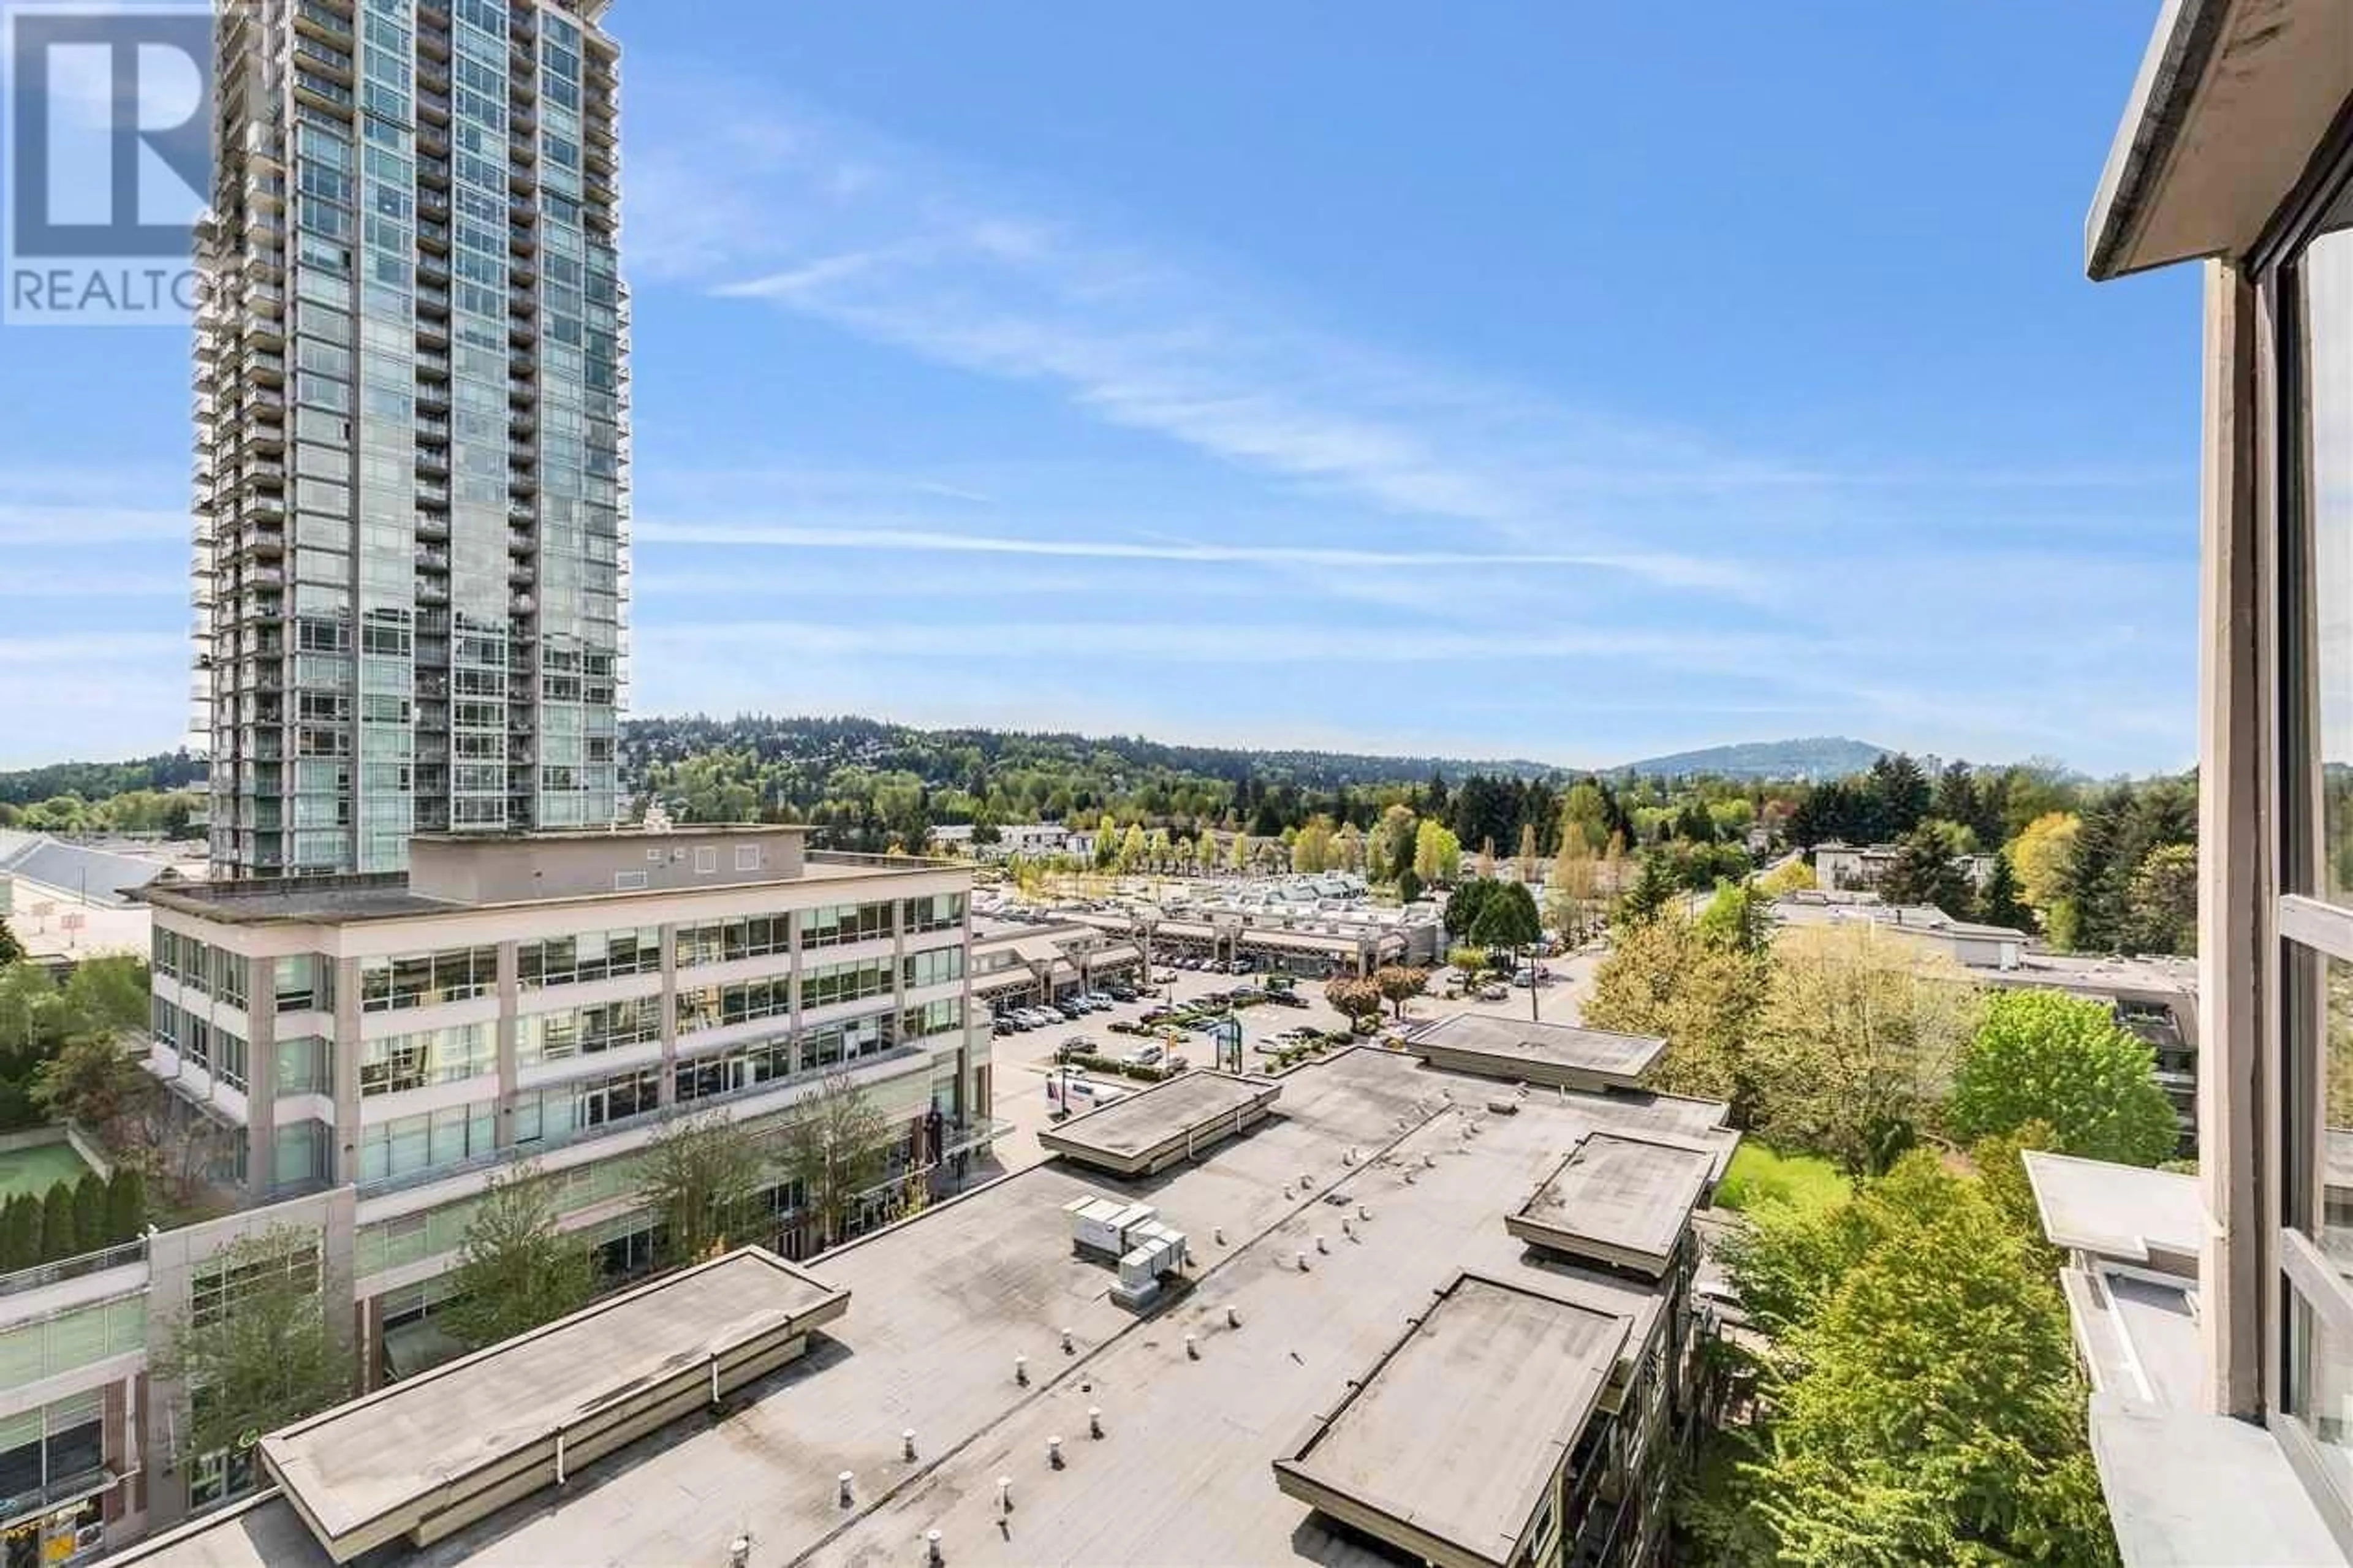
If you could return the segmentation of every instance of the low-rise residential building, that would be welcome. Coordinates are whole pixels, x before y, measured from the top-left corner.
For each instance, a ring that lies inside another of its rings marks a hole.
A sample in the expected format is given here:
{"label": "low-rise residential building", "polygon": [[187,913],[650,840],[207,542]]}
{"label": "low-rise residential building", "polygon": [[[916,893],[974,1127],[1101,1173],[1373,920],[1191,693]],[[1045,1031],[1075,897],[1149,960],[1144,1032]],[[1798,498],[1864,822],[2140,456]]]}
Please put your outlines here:
{"label": "low-rise residential building", "polygon": [[[927,1563],[1366,1562],[1409,1559],[1502,1568],[1660,1562],[1675,1468],[1708,1410],[1708,1313],[1692,1296],[1692,1220],[1736,1145],[1720,1106],[1637,1092],[1528,1088],[1362,1047],[1270,1080],[1197,1071],[1053,1129],[1054,1157],[794,1268],[750,1253],[649,1284],[640,1293],[260,1440],[269,1493],[140,1549],[139,1564],[326,1564],[373,1546],[424,1548],[430,1560]],[[485,1434],[465,1413],[496,1405],[523,1414]]]}
{"label": "low-rise residential building", "polygon": [[[1819,889],[1837,892],[1875,892],[1902,851],[1899,845],[1852,846],[1834,841],[1814,847],[1812,863]],[[1991,854],[1972,853],[1957,856],[1953,863],[1968,876],[1974,887],[1982,889],[1990,880],[1997,857]]]}
{"label": "low-rise residential building", "polygon": [[[451,1349],[434,1324],[474,1209],[491,1179],[526,1159],[554,1182],[560,1223],[596,1249],[608,1279],[641,1274],[655,1256],[659,1217],[642,1193],[645,1150],[674,1118],[711,1111],[744,1123],[781,1124],[829,1081],[854,1082],[890,1127],[885,1172],[852,1227],[885,1222],[920,1197],[954,1188],[994,1134],[986,1015],[971,998],[969,869],[944,862],[808,852],[802,828],[761,826],[499,836],[417,836],[407,873],[148,887],[153,920],[153,1037],[146,1061],[210,1153],[209,1188],[229,1217],[0,1281],[0,1423],[75,1434],[0,1521],[114,1542],[235,1493],[251,1476],[251,1455],[185,1453],[174,1430],[182,1396],[151,1365],[231,1241],[269,1229],[293,1236],[368,1388],[417,1371]],[[767,1192],[777,1250],[805,1251],[797,1193],[781,1174]]]}
{"label": "low-rise residential building", "polygon": [[2195,961],[2166,955],[2132,956],[2055,953],[2043,950],[2030,933],[2015,929],[1953,919],[1934,907],[1889,905],[1870,895],[1808,890],[1776,899],[1771,912],[1782,927],[1859,926],[1949,957],[1978,984],[1999,988],[2054,990],[2104,1003],[2122,1025],[2151,1046],[2154,1077],[2172,1103],[2181,1131],[2181,1153],[2197,1153],[2198,994]]}

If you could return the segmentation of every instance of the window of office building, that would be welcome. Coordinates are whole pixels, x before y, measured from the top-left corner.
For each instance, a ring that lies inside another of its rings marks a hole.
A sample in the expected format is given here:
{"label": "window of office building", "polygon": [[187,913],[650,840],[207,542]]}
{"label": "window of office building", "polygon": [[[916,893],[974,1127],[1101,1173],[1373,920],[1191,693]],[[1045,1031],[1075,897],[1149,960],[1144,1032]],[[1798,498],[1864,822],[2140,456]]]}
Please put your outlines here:
{"label": "window of office building", "polygon": [[301,1036],[278,1039],[276,1043],[276,1091],[280,1094],[332,1094],[332,1052],[326,1038],[315,1036]]}
{"label": "window of office building", "polygon": [[799,1068],[803,1072],[836,1068],[881,1054],[892,1047],[892,1014],[881,1013],[843,1021],[808,1033],[800,1041]]}
{"label": "window of office building", "polygon": [[562,937],[518,945],[518,979],[523,988],[545,987],[657,972],[660,965],[660,942],[659,927],[643,927]]}
{"label": "window of office building", "polygon": [[562,1085],[518,1098],[515,1108],[514,1135],[517,1144],[557,1145],[590,1130],[653,1112],[659,1108],[660,1070],[651,1068]]}
{"label": "window of office building", "polygon": [[361,966],[362,1007],[364,1011],[382,1012],[470,999],[496,992],[498,950],[494,944],[473,947],[362,960]]}
{"label": "window of office building", "polygon": [[2284,615],[2278,674],[2283,789],[2277,918],[2282,969],[2279,1285],[2274,1421],[2286,1451],[2343,1534],[2353,1535],[2353,144],[2340,153],[2333,184],[2317,186],[2275,259],[2260,272],[2275,331],[2282,463],[2280,564]]}
{"label": "window of office building", "polygon": [[314,953],[281,956],[272,962],[276,1010],[281,1013],[311,1010],[332,1010],[332,962]]}
{"label": "window of office building", "polygon": [[495,1102],[486,1100],[409,1117],[365,1124],[362,1129],[360,1181],[365,1182],[415,1175],[485,1156],[496,1152]]}
{"label": "window of office building", "polygon": [[423,1030],[366,1041],[362,1047],[360,1084],[363,1096],[400,1091],[484,1075],[496,1069],[496,1037],[491,1026],[475,1024],[434,1030]]}
{"label": "window of office building", "polygon": [[942,984],[960,979],[965,973],[963,947],[947,947],[910,954],[903,960],[904,982],[909,988]]}
{"label": "window of office building", "polygon": [[781,953],[789,950],[789,917],[782,912],[681,927],[677,931],[677,963],[681,968]]}
{"label": "window of office building", "polygon": [[650,995],[581,1008],[525,1016],[516,1020],[517,1060],[525,1065],[594,1054],[623,1047],[658,1041],[660,1037],[660,997]]}
{"label": "window of office building", "polygon": [[902,1015],[899,1025],[899,1038],[902,1041],[910,1041],[960,1030],[963,1021],[963,1005],[959,999],[946,999],[907,1010]]}
{"label": "window of office building", "polygon": [[0,1498],[24,1499],[97,1481],[103,1463],[102,1426],[104,1400],[102,1391],[92,1391],[0,1420]]}
{"label": "window of office building", "polygon": [[707,1057],[679,1062],[674,1072],[676,1100],[682,1104],[728,1094],[796,1076],[796,1042],[789,1037],[781,1037]]}
{"label": "window of office building", "polygon": [[957,928],[963,924],[965,899],[962,893],[946,893],[930,897],[906,900],[902,904],[902,931],[910,935]]}
{"label": "window of office building", "polygon": [[802,916],[804,949],[843,944],[891,936],[894,906],[888,902],[827,906],[806,911]]}
{"label": "window of office building", "polygon": [[814,1009],[892,992],[894,965],[888,958],[855,963],[823,965],[805,971],[803,981],[803,1008]]}
{"label": "window of office building", "polygon": [[792,982],[790,976],[777,976],[719,986],[706,986],[679,993],[675,1001],[680,1035],[760,1019],[787,1016],[791,1009]]}

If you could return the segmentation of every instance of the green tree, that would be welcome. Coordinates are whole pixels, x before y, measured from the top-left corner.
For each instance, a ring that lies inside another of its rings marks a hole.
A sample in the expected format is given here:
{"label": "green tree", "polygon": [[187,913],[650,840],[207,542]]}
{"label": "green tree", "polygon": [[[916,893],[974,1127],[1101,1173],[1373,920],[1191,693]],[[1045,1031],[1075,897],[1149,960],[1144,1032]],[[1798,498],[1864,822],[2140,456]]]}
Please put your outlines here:
{"label": "green tree", "polygon": [[2183,954],[2195,952],[2198,887],[2198,852],[2194,844],[2177,842],[2158,845],[2147,853],[2133,875],[2127,895],[2127,921],[2135,944],[2144,951]]}
{"label": "green tree", "polygon": [[19,962],[0,970],[0,1050],[26,1061],[52,1052],[70,1031],[74,1021],[50,973],[41,965]]}
{"label": "green tree", "polygon": [[1448,933],[1458,941],[1468,940],[1488,899],[1493,895],[1499,884],[1483,879],[1472,878],[1461,882],[1448,894],[1441,916]]}
{"label": "green tree", "polygon": [[1468,933],[1474,944],[1494,949],[1520,950],[1542,941],[1542,924],[1533,896],[1525,885],[1515,881],[1487,883],[1492,891],[1482,900]]}
{"label": "green tree", "polygon": [[0,919],[0,967],[15,964],[22,961],[25,956],[25,951],[4,919]]}
{"label": "green tree", "polygon": [[1923,821],[1902,839],[1895,857],[1882,878],[1879,892],[1889,904],[1929,906],[1958,920],[1971,915],[1974,900],[1969,879],[1956,860],[1956,847],[1947,828],[1936,821]]}
{"label": "green tree", "polygon": [[2062,1252],[2049,1242],[2042,1228],[2040,1210],[2022,1156],[2029,1151],[2056,1151],[2059,1147],[2058,1136],[2046,1121],[2030,1121],[2009,1133],[1979,1139],[1969,1147],[1970,1163],[1976,1167],[1982,1194],[2022,1241],[2031,1269],[2054,1277],[2064,1260]]}
{"label": "green tree", "polygon": [[765,1174],[765,1159],[757,1140],[750,1131],[717,1111],[675,1119],[660,1129],[648,1148],[639,1194],[663,1216],[666,1258],[676,1265],[702,1261],[743,1238],[754,1215],[754,1202]]}
{"label": "green tree", "polygon": [[1412,870],[1424,884],[1456,882],[1461,877],[1461,849],[1460,841],[1452,831],[1434,821],[1425,819],[1418,823]]}
{"label": "green tree", "polygon": [[150,1024],[151,994],[147,963],[139,958],[120,954],[90,958],[78,965],[63,989],[63,1000],[79,1021],[80,1027],[111,1035],[144,1030]]}
{"label": "green tree", "polygon": [[491,1179],[470,1218],[462,1243],[461,1260],[451,1280],[457,1293],[438,1315],[442,1328],[468,1349],[480,1349],[553,1321],[587,1304],[596,1290],[596,1276],[593,1255],[581,1240],[560,1230],[553,1191],[534,1163],[523,1163]]}
{"label": "green tree", "polygon": [[1997,853],[1979,900],[1978,917],[1988,923],[2022,931],[2032,931],[2032,916],[2023,899],[2019,880],[2014,871],[2009,851]]}
{"label": "green tree", "polygon": [[1424,889],[1420,879],[1409,864],[1396,877],[1395,885],[1400,903],[1410,904],[1417,901],[1422,897]]}
{"label": "green tree", "polygon": [[48,1187],[42,1199],[42,1245],[43,1261],[53,1261],[76,1256],[86,1249],[79,1232],[73,1184],[59,1183]]}
{"label": "green tree", "polygon": [[1965,1141],[2011,1133],[2032,1121],[2051,1127],[2059,1151],[2085,1158],[2150,1167],[2173,1153],[2179,1131],[2168,1099],[2152,1078],[2153,1050],[2117,1022],[2111,1008],[2099,1002],[2037,989],[1998,992],[1989,999],[1955,1072],[1947,1119],[1953,1133]]}
{"label": "green tree", "polygon": [[1366,876],[1374,881],[1394,881],[1415,870],[1415,853],[1418,837],[1418,820],[1412,809],[1401,803],[1387,805],[1369,837]]}
{"label": "green tree", "polygon": [[114,1239],[108,1232],[106,1179],[90,1170],[71,1185],[76,1230],[81,1249],[85,1251],[98,1250],[112,1245]]}
{"label": "green tree", "polygon": [[1757,1089],[1749,1051],[1750,1037],[1770,971],[1771,951],[1745,949],[1710,940],[1688,919],[1673,911],[1620,931],[1596,971],[1592,993],[1582,1008],[1582,1021],[1592,1027],[1664,1038],[1667,1047],[1648,1079],[1662,1090],[1725,1100],[1736,1126],[1746,1126],[1754,1117]]}
{"label": "green tree", "polygon": [[880,1110],[848,1074],[829,1074],[816,1095],[797,1109],[784,1133],[783,1171],[803,1194],[803,1212],[823,1247],[844,1238],[863,1194],[881,1180],[890,1137],[889,1124]]}
{"label": "green tree", "polygon": [[[1926,1152],[1913,1156],[1820,1223],[1770,1205],[1757,1217],[1757,1235],[1728,1259],[1745,1300],[1771,1298],[1786,1323],[1769,1357],[1770,1453],[1748,1470],[1754,1506],[1774,1533],[1777,1562],[1823,1567],[2038,1562],[2111,1565],[2116,1553],[2082,1426],[2084,1397],[2063,1308],[2048,1278],[2031,1270],[2019,1238],[1973,1184],[1943,1173]],[[1779,1251],[1783,1267],[1752,1281],[1758,1258]],[[1787,1249],[1774,1233],[1784,1226],[1807,1232]],[[1844,1265],[1792,1289],[1825,1260]]]}
{"label": "green tree", "polygon": [[69,1039],[34,1070],[30,1090],[34,1102],[51,1119],[74,1122],[114,1142],[125,1123],[157,1091],[155,1081],[138,1065],[123,1044],[113,1037],[90,1035]]}
{"label": "green tree", "polygon": [[19,1194],[9,1198],[0,1212],[0,1271],[13,1272],[32,1268],[41,1263],[41,1207],[39,1200],[28,1194]]}
{"label": "green tree", "polygon": [[1713,943],[1749,953],[1762,952],[1770,943],[1774,923],[1767,900],[1757,887],[1748,881],[1720,881],[1715,897],[1697,920],[1698,933]]}
{"label": "green tree", "polygon": [[1798,891],[1814,889],[1818,884],[1812,866],[1800,856],[1794,854],[1758,878],[1756,884],[1757,889],[1768,899],[1778,899]]}
{"label": "green tree", "polygon": [[138,1237],[146,1224],[144,1177],[138,1166],[126,1161],[118,1164],[107,1184],[106,1231],[109,1245],[118,1245]]}
{"label": "green tree", "polygon": [[1663,858],[1655,852],[1643,855],[1634,885],[1621,893],[1615,916],[1620,927],[1639,925],[1656,919],[1672,904],[1681,888]]}
{"label": "green tree", "polygon": [[353,1357],[332,1332],[322,1297],[317,1235],[282,1226],[237,1241],[196,1267],[198,1279],[216,1276],[225,1283],[216,1307],[182,1318],[167,1326],[156,1362],[162,1376],[186,1390],[180,1427],[188,1454],[213,1454],[337,1404],[352,1393]]}
{"label": "green tree", "polygon": [[1978,998],[1957,965],[1913,944],[1877,937],[1870,928],[1837,927],[1790,931],[1776,945],[1772,981],[1755,1026],[1751,1054],[1758,1093],[1757,1129],[1778,1144],[1822,1152],[1856,1175],[1881,1173],[1913,1142],[1923,1120],[1932,1112],[1973,1026]]}
{"label": "green tree", "polygon": [[2010,851],[2024,900],[2032,909],[2047,913],[2064,894],[2064,878],[2081,821],[2073,813],[2052,811],[2036,817],[2019,834]]}

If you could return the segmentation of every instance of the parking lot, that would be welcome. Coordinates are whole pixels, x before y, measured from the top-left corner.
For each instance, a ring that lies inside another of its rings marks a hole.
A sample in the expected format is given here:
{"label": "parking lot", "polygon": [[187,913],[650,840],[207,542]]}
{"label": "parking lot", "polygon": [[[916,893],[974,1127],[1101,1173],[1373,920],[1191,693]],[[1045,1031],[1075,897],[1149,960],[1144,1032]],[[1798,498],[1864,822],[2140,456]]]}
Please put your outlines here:
{"label": "parking lot", "polygon": [[[1111,1029],[1113,1022],[1139,1023],[1149,1011],[1196,1003],[1213,994],[1260,984],[1263,976],[1226,974],[1158,964],[1151,994],[1053,1024],[997,1037],[993,1043],[998,1115],[1023,1129],[1008,1164],[1035,1163],[1035,1130],[1051,1116],[1050,1084],[1059,1071],[1055,1053],[1068,1042],[1080,1041],[1087,1054],[1125,1058],[1146,1046],[1166,1045],[1165,1034],[1140,1035]],[[1345,1033],[1347,1021],[1324,999],[1324,982],[1301,978],[1293,988],[1303,1005],[1261,1003],[1235,1011],[1242,1030],[1245,1068],[1258,1069],[1271,1066],[1279,1037],[1305,1027],[1324,1034]],[[1548,1022],[1574,1023],[1599,954],[1585,952],[1545,960],[1548,981],[1535,989],[1540,1017]],[[1409,1001],[1404,1020],[1408,1026],[1465,1011],[1502,1016],[1529,1016],[1529,990],[1507,986],[1500,1000],[1446,999],[1439,994],[1449,971],[1433,975],[1431,993]],[[1173,1054],[1197,1068],[1213,1065],[1213,1044],[1208,1033],[1187,1030],[1173,1046]],[[1398,1026],[1392,1009],[1383,1016],[1383,1032]],[[1088,1076],[1116,1087],[1128,1081],[1096,1073]]]}

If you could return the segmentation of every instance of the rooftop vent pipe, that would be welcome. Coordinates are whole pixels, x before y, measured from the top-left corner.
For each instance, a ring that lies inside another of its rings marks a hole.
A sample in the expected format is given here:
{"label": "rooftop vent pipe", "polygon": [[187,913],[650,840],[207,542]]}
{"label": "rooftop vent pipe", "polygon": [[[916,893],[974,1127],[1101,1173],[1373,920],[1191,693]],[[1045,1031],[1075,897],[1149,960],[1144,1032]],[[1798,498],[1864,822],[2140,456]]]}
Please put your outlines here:
{"label": "rooftop vent pipe", "polygon": [[1001,1512],[1008,1514],[1012,1511],[1011,1493],[1012,1479],[1008,1476],[1000,1476],[997,1482],[998,1506]]}
{"label": "rooftop vent pipe", "polygon": [[853,1472],[845,1469],[838,1474],[838,1498],[839,1507],[847,1508],[853,1506]]}
{"label": "rooftop vent pipe", "polygon": [[1048,1456],[1050,1467],[1053,1469],[1060,1470],[1065,1466],[1062,1452],[1062,1438],[1058,1435],[1049,1436],[1047,1442]]}
{"label": "rooftop vent pipe", "polygon": [[926,1531],[926,1559],[929,1568],[942,1568],[944,1558],[942,1548],[942,1531],[934,1528]]}
{"label": "rooftop vent pipe", "polygon": [[1101,1407],[1091,1405],[1088,1410],[1089,1429],[1091,1438],[1101,1439],[1103,1436]]}
{"label": "rooftop vent pipe", "polygon": [[903,1429],[902,1436],[902,1458],[908,1462],[914,1462],[917,1457],[916,1445],[916,1435],[913,1428]]}
{"label": "rooftop vent pipe", "polygon": [[1018,1386],[1028,1386],[1029,1381],[1026,1355],[1018,1354],[1014,1358],[1014,1376]]}
{"label": "rooftop vent pipe", "polygon": [[729,1547],[729,1561],[732,1568],[747,1568],[752,1546],[752,1540],[748,1533],[740,1533],[731,1541]]}

